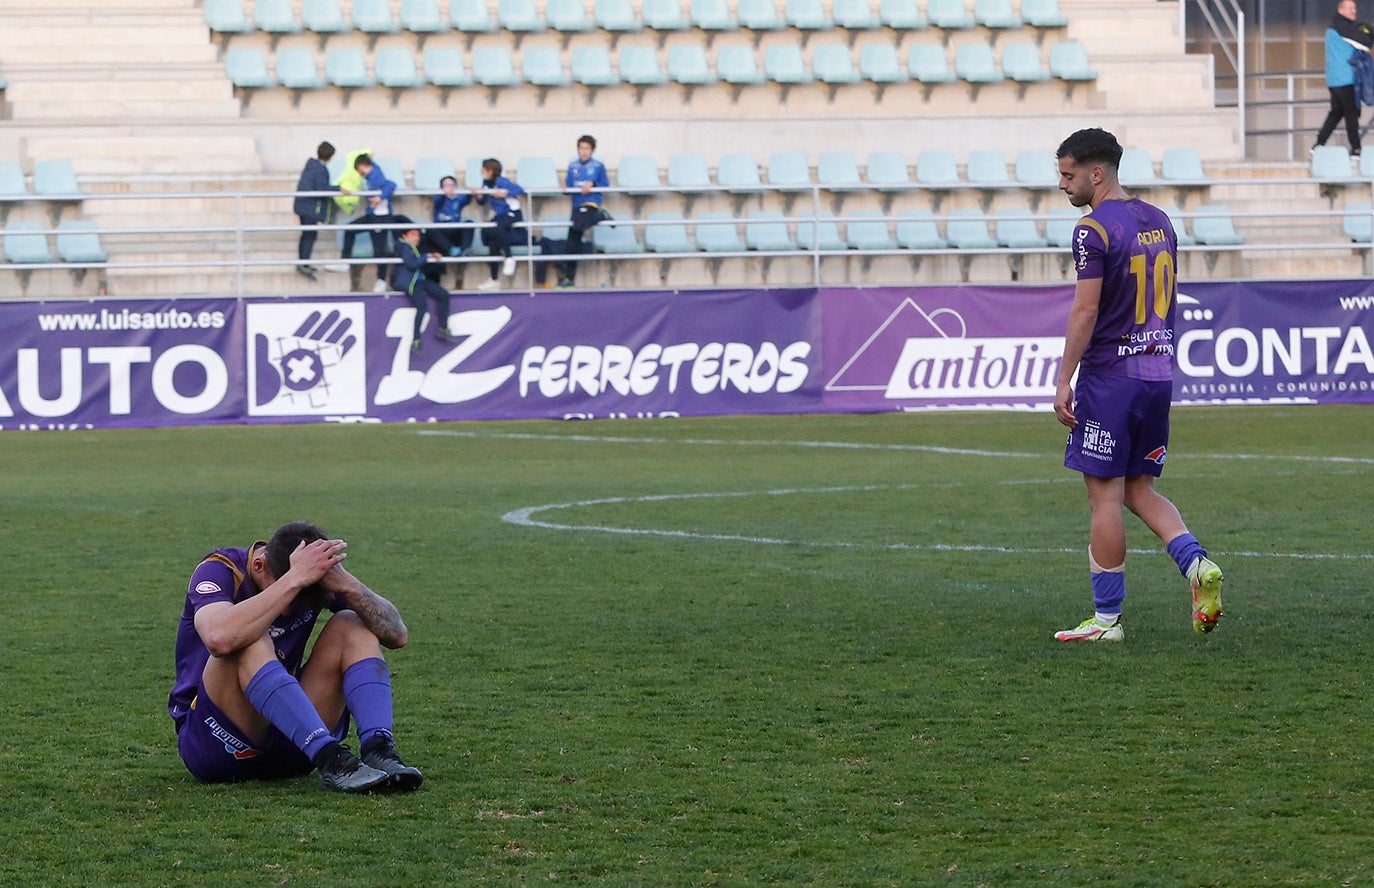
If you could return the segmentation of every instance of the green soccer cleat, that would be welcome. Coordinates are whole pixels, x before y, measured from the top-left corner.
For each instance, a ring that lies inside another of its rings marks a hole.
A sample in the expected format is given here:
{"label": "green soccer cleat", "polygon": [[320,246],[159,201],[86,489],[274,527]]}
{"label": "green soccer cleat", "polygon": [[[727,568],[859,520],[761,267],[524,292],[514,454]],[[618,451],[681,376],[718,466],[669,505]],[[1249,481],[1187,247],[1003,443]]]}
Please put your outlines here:
{"label": "green soccer cleat", "polygon": [[1196,633],[1208,633],[1214,630],[1223,613],[1220,594],[1223,575],[1221,569],[1207,557],[1197,557],[1186,574],[1189,581],[1193,597],[1193,627]]}
{"label": "green soccer cleat", "polygon": [[1119,618],[1108,625],[1099,624],[1093,617],[1082,622],[1075,628],[1056,632],[1054,637],[1057,641],[1072,642],[1119,642],[1124,640],[1124,629]]}

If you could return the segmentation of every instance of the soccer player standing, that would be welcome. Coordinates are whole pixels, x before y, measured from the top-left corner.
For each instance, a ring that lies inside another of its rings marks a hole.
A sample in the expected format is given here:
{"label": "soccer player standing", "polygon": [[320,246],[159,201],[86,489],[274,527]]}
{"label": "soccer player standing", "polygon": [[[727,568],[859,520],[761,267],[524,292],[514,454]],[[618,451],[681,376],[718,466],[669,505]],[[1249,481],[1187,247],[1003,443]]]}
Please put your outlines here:
{"label": "soccer player standing", "polygon": [[[1153,480],[1161,474],[1167,451],[1175,344],[1176,236],[1165,212],[1126,193],[1117,179],[1123,148],[1112,134],[1100,129],[1084,129],[1066,138],[1057,150],[1060,186],[1074,206],[1091,208],[1074,229],[1072,242],[1077,278],[1054,405],[1057,420],[1070,429],[1064,466],[1083,474],[1090,507],[1089,569],[1096,613],[1075,628],[1055,633],[1059,641],[1122,641],[1121,613],[1125,589],[1126,540],[1123,505],[1137,516],[1163,541],[1193,592],[1193,626],[1197,632],[1211,632],[1222,614],[1220,595],[1222,572],[1187,528],[1174,504],[1153,489]],[[1077,370],[1077,388],[1070,383]]]}

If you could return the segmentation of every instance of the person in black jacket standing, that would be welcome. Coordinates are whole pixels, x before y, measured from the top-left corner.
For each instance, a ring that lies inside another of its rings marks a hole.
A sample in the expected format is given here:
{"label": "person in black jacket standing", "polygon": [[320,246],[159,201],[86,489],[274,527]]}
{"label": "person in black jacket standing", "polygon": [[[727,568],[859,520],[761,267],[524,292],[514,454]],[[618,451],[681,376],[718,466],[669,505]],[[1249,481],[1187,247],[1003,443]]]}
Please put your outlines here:
{"label": "person in black jacket standing", "polygon": [[[301,194],[310,192],[341,191],[339,187],[330,184],[331,177],[326,165],[336,152],[334,146],[326,140],[318,145],[316,157],[307,159],[297,184],[293,208],[303,227],[298,243],[298,258],[304,262],[311,258],[318,232],[313,226],[325,224],[329,221],[333,201],[325,196]],[[313,281],[316,277],[314,267],[308,264],[299,264],[295,266],[297,273]]]}
{"label": "person in black jacket standing", "polygon": [[1357,8],[1355,0],[1340,0],[1330,25],[1325,34],[1325,75],[1330,97],[1330,110],[1318,133],[1314,147],[1324,146],[1340,121],[1345,121],[1351,156],[1359,156],[1361,152],[1359,117],[1359,102],[1356,96],[1355,73],[1352,60],[1358,53],[1367,53],[1374,42],[1374,32],[1368,24],[1356,20]]}

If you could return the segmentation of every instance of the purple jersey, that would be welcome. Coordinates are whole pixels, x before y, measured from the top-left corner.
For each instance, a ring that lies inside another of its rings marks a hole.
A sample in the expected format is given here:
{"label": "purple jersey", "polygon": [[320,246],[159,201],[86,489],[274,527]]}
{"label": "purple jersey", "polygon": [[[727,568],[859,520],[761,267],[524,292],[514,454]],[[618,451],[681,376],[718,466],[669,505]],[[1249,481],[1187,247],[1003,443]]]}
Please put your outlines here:
{"label": "purple jersey", "polygon": [[[193,572],[189,582],[175,645],[175,681],[169,700],[169,713],[180,728],[197,693],[209,652],[194,625],[195,614],[201,607],[214,602],[236,603],[257,594],[249,578],[250,551],[267,545],[260,540],[248,549],[222,548],[207,555]],[[314,608],[293,608],[275,620],[270,629],[278,657],[293,676],[299,671],[307,644],[321,610]]]}
{"label": "purple jersey", "polygon": [[1172,381],[1177,248],[1175,232],[1165,212],[1136,198],[1125,200],[1107,200],[1078,222],[1073,234],[1073,251],[1078,280],[1102,279],[1102,288],[1098,315],[1091,340],[1080,362],[1080,373],[1122,376],[1151,381]]}

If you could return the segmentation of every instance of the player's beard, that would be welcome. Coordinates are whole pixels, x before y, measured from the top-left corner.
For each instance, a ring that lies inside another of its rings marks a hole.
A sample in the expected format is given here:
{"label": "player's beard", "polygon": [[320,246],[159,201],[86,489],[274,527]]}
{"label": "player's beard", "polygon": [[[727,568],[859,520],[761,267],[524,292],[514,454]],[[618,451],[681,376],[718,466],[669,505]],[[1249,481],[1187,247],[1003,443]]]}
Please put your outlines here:
{"label": "player's beard", "polygon": [[301,590],[297,594],[293,603],[295,610],[322,610],[329,600],[332,594],[320,584],[316,583]]}

